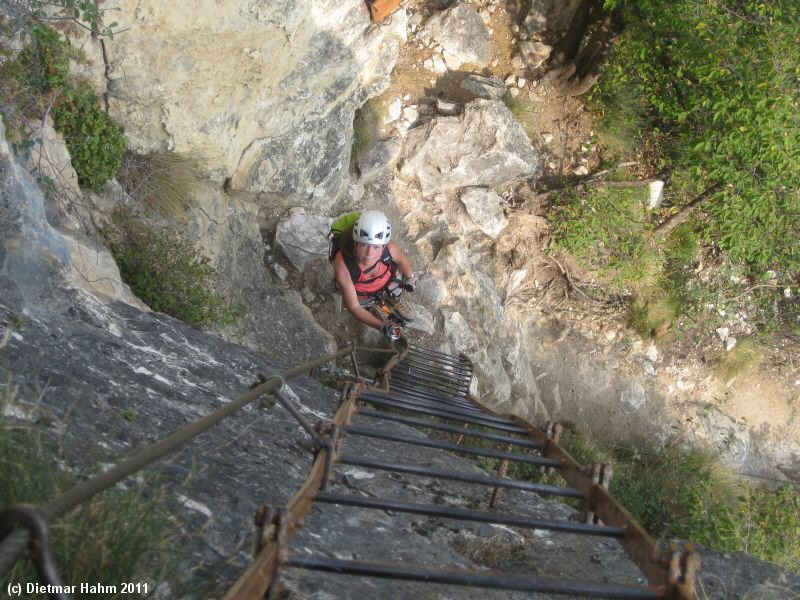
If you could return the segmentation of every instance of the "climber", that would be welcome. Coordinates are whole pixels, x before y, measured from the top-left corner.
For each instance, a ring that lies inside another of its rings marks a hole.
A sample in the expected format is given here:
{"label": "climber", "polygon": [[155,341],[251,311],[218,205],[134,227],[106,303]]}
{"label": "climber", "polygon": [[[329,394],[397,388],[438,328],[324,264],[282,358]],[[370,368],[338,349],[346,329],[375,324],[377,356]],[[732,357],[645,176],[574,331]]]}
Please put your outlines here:
{"label": "climber", "polygon": [[362,213],[348,213],[335,222],[331,229],[332,238],[330,256],[334,266],[334,278],[342,295],[345,307],[356,319],[382,332],[390,342],[396,340],[400,332],[397,326],[378,317],[369,310],[375,305],[376,296],[384,292],[392,298],[396,313],[406,320],[410,320],[412,311],[401,296],[403,290],[414,291],[417,283],[410,261],[395,242],[391,240],[391,226],[386,216],[381,211],[369,210]]}

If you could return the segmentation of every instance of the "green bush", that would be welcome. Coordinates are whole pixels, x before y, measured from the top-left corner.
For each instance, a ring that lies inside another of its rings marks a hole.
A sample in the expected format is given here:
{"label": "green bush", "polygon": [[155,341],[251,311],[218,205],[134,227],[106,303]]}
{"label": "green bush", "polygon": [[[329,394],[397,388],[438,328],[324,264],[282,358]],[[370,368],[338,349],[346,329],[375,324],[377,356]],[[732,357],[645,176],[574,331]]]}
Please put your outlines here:
{"label": "green bush", "polygon": [[27,82],[34,89],[40,91],[48,91],[71,87],[71,77],[69,71],[69,61],[83,57],[81,53],[73,49],[68,42],[62,39],[56,31],[44,25],[35,25],[31,31],[31,41],[20,52],[17,62],[20,67],[19,76]]}
{"label": "green bush", "polygon": [[674,174],[670,192],[677,206],[687,201],[703,189],[720,186],[705,206],[704,236],[756,271],[773,268],[793,272],[800,272],[800,200],[797,193],[800,188],[800,129],[797,125],[797,111],[800,95],[797,79],[800,68],[800,48],[796,43],[797,24],[800,20],[800,4],[791,0],[730,3],[716,2],[641,0],[624,3],[623,15],[626,25],[614,53],[591,97],[600,103],[625,93],[644,99],[645,129],[659,133],[663,166]]}
{"label": "green bush", "polygon": [[131,288],[133,292],[153,310],[162,312],[194,325],[233,324],[240,314],[239,310],[231,306],[215,291],[216,273],[208,258],[200,254],[192,244],[169,229],[151,227],[127,213],[116,213],[114,217],[116,230],[106,232],[106,239],[119,267],[122,278]]}
{"label": "green bush", "polygon": [[56,129],[64,136],[80,185],[98,192],[119,170],[126,143],[122,129],[100,108],[96,94],[89,87],[77,85],[70,74],[70,60],[80,60],[84,54],[72,48],[55,30],[40,24],[30,27],[29,39],[16,58],[5,62],[0,77],[0,106],[5,124],[16,151],[25,156],[36,141],[30,137],[29,124],[52,114]]}
{"label": "green bush", "polygon": [[119,170],[126,144],[123,130],[97,105],[97,99],[93,93],[86,89],[67,91],[64,98],[54,107],[53,114],[56,127],[64,136],[80,185],[99,192],[109,179],[113,178]]}
{"label": "green bush", "polygon": [[[800,573],[800,490],[788,485],[775,490],[754,486],[738,480],[730,470],[721,464],[715,453],[706,450],[669,447],[646,452],[633,445],[618,446],[599,443],[581,431],[567,430],[561,438],[560,445],[581,465],[598,463],[611,464],[614,470],[609,492],[655,537],[676,537],[689,540],[720,551],[746,552]],[[507,476],[517,479],[536,481],[548,481],[561,485],[567,484],[557,471],[548,477],[529,465],[511,463]],[[496,469],[497,461],[484,466],[490,471]]]}

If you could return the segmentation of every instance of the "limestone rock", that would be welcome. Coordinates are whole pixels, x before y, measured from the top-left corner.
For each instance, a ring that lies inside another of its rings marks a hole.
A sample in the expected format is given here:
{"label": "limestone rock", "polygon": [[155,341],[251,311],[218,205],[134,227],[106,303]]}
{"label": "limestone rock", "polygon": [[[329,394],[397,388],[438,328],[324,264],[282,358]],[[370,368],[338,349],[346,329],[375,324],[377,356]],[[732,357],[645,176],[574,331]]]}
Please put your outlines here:
{"label": "limestone rock", "polygon": [[458,2],[455,5],[431,17],[426,24],[426,28],[430,33],[433,39],[441,46],[445,63],[450,70],[456,70],[466,63],[482,66],[487,66],[491,58],[491,43],[489,31],[478,13],[468,5]]}
{"label": "limestone rock", "polygon": [[457,103],[447,101],[437,98],[436,103],[436,109],[438,113],[444,116],[452,116],[457,114],[464,108]]}
{"label": "limestone rock", "polygon": [[418,286],[414,293],[420,298],[423,304],[434,310],[438,309],[446,300],[448,296],[448,292],[446,286],[442,280],[430,275],[425,275],[419,279]]}
{"label": "limestone rock", "polygon": [[475,74],[469,74],[464,78],[460,84],[461,89],[466,91],[478,98],[493,100],[499,100],[503,98],[507,92],[507,88],[501,80],[494,77],[487,77]]}
{"label": "limestone rock", "polygon": [[488,236],[493,239],[497,238],[508,223],[501,206],[503,199],[492,190],[480,188],[471,188],[462,192],[460,198],[473,222]]}
{"label": "limestone rock", "polygon": [[475,100],[466,106],[464,113],[457,117],[440,117],[410,132],[401,173],[403,177],[417,181],[424,195],[429,196],[435,193],[471,186],[494,187],[515,179],[534,175],[540,162],[522,127],[501,101]]}
{"label": "limestone rock", "polygon": [[281,220],[276,229],[275,242],[298,271],[303,271],[309,262],[326,257],[328,252],[328,241],[327,236],[333,222],[332,218],[313,215],[293,215],[286,219]]}
{"label": "limestone rock", "polygon": [[477,338],[471,330],[465,318],[458,312],[446,311],[443,311],[444,321],[444,330],[446,335],[454,348],[458,348],[468,356],[478,356],[480,345]]}
{"label": "limestone rock", "polygon": [[[223,294],[229,302],[244,309],[244,313],[234,327],[220,331],[226,339],[235,341],[250,350],[263,354],[270,354],[278,346],[287,360],[303,360],[307,357],[333,350],[336,345],[333,337],[318,324],[298,293],[287,289],[265,265],[265,249],[258,223],[259,207],[253,203],[230,197],[221,190],[212,186],[204,186],[196,191],[197,209],[191,212],[192,223],[190,234],[217,268],[217,291]],[[314,272],[321,279],[331,279],[330,271],[323,268]],[[296,210],[291,218],[302,219],[310,217]],[[316,255],[308,255],[327,267],[327,260]],[[327,256],[327,245],[323,255]]]}
{"label": "limestone rock", "polygon": [[645,404],[647,397],[645,390],[639,383],[633,382],[621,392],[620,399],[621,403],[626,404],[634,410],[638,410]]}
{"label": "limestone rock", "polygon": [[416,303],[415,308],[414,319],[407,324],[409,328],[429,334],[434,333],[435,327],[435,318],[425,306]]}
{"label": "limestone rock", "polygon": [[648,208],[653,209],[657,208],[661,205],[663,198],[663,193],[665,182],[657,179],[649,184],[649,191]]}
{"label": "limestone rock", "polygon": [[381,174],[386,172],[394,166],[401,152],[401,146],[398,141],[389,139],[377,142],[369,151],[365,157],[357,163],[361,174],[360,180],[362,183],[370,181]]}
{"label": "limestone rock", "polygon": [[[347,177],[354,111],[368,99],[386,89],[400,44],[406,39],[406,10],[396,11],[390,23],[363,34],[370,21],[362,3],[345,0],[251,2],[247,0],[225,0],[197,6],[187,13],[184,6],[150,0],[123,0],[115,6],[115,16],[126,33],[103,41],[109,67],[107,91],[111,115],[124,125],[131,147],[141,152],[169,150],[198,153],[209,174],[217,181],[229,179],[232,189],[262,192],[327,208],[337,199]],[[103,84],[104,70],[97,69],[97,78]]]}
{"label": "limestone rock", "polygon": [[546,44],[536,41],[525,40],[520,42],[520,51],[527,66],[533,69],[540,67],[549,57],[552,52],[552,47]]}
{"label": "limestone rock", "polygon": [[580,3],[580,0],[536,0],[531,3],[531,7],[528,14],[525,18],[524,25],[530,34],[536,34],[545,31],[549,31],[557,33],[564,33],[568,28],[575,12]]}

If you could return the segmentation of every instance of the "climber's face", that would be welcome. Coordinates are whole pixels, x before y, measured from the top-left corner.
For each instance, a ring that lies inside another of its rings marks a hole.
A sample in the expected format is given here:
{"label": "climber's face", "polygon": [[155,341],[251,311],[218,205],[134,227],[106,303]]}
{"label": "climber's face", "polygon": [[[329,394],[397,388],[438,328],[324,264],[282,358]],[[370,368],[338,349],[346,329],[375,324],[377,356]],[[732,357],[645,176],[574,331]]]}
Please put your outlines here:
{"label": "climber's face", "polygon": [[386,245],[375,245],[365,244],[357,242],[355,245],[355,253],[357,261],[362,265],[367,266],[371,265],[379,259]]}

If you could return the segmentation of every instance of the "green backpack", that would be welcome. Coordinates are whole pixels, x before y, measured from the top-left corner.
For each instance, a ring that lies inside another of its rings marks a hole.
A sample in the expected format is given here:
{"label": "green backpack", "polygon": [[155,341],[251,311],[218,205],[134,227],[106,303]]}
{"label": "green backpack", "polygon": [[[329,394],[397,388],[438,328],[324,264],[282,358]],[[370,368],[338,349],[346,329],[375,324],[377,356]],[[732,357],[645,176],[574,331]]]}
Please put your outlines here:
{"label": "green backpack", "polygon": [[341,247],[340,242],[340,237],[342,233],[352,230],[353,225],[357,222],[361,215],[361,211],[354,211],[349,213],[344,214],[334,221],[328,234],[329,240],[329,260],[332,264]]}

